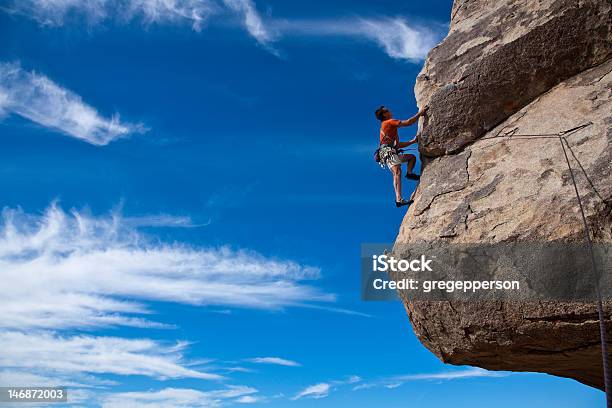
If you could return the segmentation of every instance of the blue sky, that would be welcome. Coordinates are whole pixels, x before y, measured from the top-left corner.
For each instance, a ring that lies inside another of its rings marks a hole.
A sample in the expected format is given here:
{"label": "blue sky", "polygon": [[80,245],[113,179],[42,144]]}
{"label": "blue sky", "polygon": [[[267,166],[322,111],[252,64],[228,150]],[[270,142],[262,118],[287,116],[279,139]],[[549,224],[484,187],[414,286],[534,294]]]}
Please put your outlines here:
{"label": "blue sky", "polygon": [[[69,384],[76,405],[175,407],[221,406],[316,407],[478,406],[589,407],[603,404],[603,394],[572,381],[539,374],[493,373],[473,368],[444,366],[416,340],[400,302],[362,302],[359,298],[359,244],[393,241],[405,211],[394,209],[391,177],[371,160],[378,136],[373,110],[383,103],[404,119],[417,111],[412,89],[426,53],[446,33],[451,2],[349,1],[320,2],[167,0],[5,1],[0,4],[0,184],[3,210],[0,240],[0,263],[8,295],[0,301],[5,314],[0,333],[0,382],[4,385]],[[403,129],[402,137],[411,139],[416,129]]]}

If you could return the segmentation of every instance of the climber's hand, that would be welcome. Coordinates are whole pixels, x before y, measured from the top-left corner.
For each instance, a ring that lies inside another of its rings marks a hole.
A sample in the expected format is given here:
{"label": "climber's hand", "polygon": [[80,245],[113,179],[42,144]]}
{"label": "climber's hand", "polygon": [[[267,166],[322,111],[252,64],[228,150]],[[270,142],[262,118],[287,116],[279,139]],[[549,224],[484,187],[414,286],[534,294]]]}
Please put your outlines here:
{"label": "climber's hand", "polygon": [[418,111],[416,115],[415,115],[409,119],[401,121],[400,122],[398,126],[399,127],[404,127],[409,126],[417,122],[419,118],[420,117],[424,115],[428,109],[428,106],[426,105]]}

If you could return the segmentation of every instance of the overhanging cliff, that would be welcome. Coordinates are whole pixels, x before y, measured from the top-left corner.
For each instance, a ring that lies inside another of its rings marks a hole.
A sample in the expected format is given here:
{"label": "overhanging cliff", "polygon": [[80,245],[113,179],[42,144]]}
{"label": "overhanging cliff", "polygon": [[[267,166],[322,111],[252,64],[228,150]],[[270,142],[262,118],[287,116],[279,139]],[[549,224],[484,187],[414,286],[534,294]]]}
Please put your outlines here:
{"label": "overhanging cliff", "polygon": [[[584,124],[590,124],[567,138],[575,157],[572,162],[583,167],[590,180],[582,174],[576,174],[592,236],[597,242],[612,242],[612,6],[609,0],[506,0],[493,2],[482,0],[456,0],[452,12],[450,32],[444,41],[430,52],[416,85],[416,95],[419,106],[430,105],[428,115],[421,123],[420,148],[425,165],[420,185],[414,195],[415,202],[404,218],[396,242],[397,246],[420,242],[488,243],[531,241],[577,241],[583,238],[583,228],[570,176],[559,140],[554,138],[530,139],[490,138],[508,134],[552,134]],[[447,363],[473,365],[495,370],[536,371],[572,378],[594,387],[603,388],[603,380],[596,308],[594,304],[573,302],[435,302],[415,301],[402,297],[414,331],[425,346]],[[608,329],[612,338],[612,321],[607,321]]]}

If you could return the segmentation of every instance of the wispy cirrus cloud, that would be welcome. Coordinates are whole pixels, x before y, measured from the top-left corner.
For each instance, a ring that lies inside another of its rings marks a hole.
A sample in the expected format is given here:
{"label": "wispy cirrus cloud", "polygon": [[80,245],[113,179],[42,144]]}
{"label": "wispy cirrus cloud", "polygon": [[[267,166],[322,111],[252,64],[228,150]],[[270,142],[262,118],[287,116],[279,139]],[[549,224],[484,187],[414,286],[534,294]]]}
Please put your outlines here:
{"label": "wispy cirrus cloud", "polygon": [[328,397],[331,387],[330,383],[319,383],[307,387],[295,395],[291,400],[297,400],[305,397],[317,399]]}
{"label": "wispy cirrus cloud", "polygon": [[246,361],[253,363],[260,364],[268,364],[284,366],[295,367],[301,366],[301,364],[295,361],[285,359],[277,357],[258,357],[256,358],[247,359]]}
{"label": "wispy cirrus cloud", "polygon": [[430,49],[434,47],[441,38],[435,34],[432,30],[424,27],[412,26],[403,18],[390,18],[386,19],[365,19],[361,21],[361,31],[360,35],[377,43],[386,53],[391,58],[416,62],[424,60]]}
{"label": "wispy cirrus cloud", "polygon": [[255,41],[270,53],[280,56],[276,44],[282,40],[289,40],[299,37],[340,37],[349,38],[376,43],[390,58],[416,63],[422,61],[433,46],[442,38],[446,28],[437,23],[421,24],[410,23],[406,17],[378,17],[341,16],[307,20],[292,18],[281,18],[261,15],[254,0],[97,0],[84,2],[77,0],[12,0],[2,8],[10,13],[30,18],[45,26],[62,26],[72,18],[85,19],[90,25],[99,24],[109,20],[127,23],[136,20],[146,26],[154,24],[178,24],[189,22],[194,30],[200,31],[204,23],[215,16],[226,17],[227,11],[236,14],[240,17],[240,24]]}
{"label": "wispy cirrus cloud", "polygon": [[62,87],[47,77],[34,71],[27,71],[22,68],[19,63],[0,63],[0,115],[15,114],[45,127],[59,131],[65,134],[95,145],[105,145],[116,139],[122,138],[134,133],[143,133],[148,130],[141,124],[122,122],[117,114],[109,118],[102,117],[96,109],[84,102],[80,96]]}
{"label": "wispy cirrus cloud", "polygon": [[30,331],[26,333],[19,331],[2,331],[0,335],[0,365],[4,368],[27,373],[33,371],[47,373],[49,377],[56,375],[73,377],[84,373],[93,374],[140,375],[162,379],[173,378],[195,378],[207,380],[221,380],[223,376],[189,368],[184,364],[182,353],[187,344],[181,342],[171,345],[165,345],[149,339],[131,339],[103,336],[63,336],[47,331]]}
{"label": "wispy cirrus cloud", "polygon": [[445,381],[475,378],[494,378],[507,376],[510,373],[489,371],[474,367],[470,367],[465,369],[453,370],[435,373],[423,373],[385,377],[377,380],[365,380],[358,376],[354,375],[345,379],[330,381],[326,381],[307,386],[290,398],[292,400],[298,400],[304,398],[310,398],[315,399],[326,398],[332,391],[346,389],[349,385],[353,391],[380,388],[393,389],[402,386],[404,383],[414,381]]}
{"label": "wispy cirrus cloud", "polygon": [[11,368],[0,371],[0,385],[7,385],[16,387],[49,386],[64,386],[72,389],[81,388],[100,388],[108,386],[113,386],[118,383],[108,380],[103,380],[92,375],[81,373],[66,373],[62,374],[57,372],[49,372],[42,374],[38,369],[36,374],[26,369],[21,369]]}
{"label": "wispy cirrus cloud", "polygon": [[158,214],[156,215],[148,215],[124,217],[121,220],[128,226],[137,228],[140,227],[158,227],[181,228],[197,228],[207,226],[211,224],[212,220],[208,219],[206,222],[200,223],[194,222],[190,216],[178,216],[167,214]]}
{"label": "wispy cirrus cloud", "polygon": [[276,35],[271,30],[269,26],[265,24],[261,16],[258,12],[255,4],[253,0],[223,0],[224,4],[231,10],[241,15],[243,19],[243,24],[249,34],[260,44],[269,47],[270,43],[276,39]]}
{"label": "wispy cirrus cloud", "polygon": [[264,398],[257,396],[250,395],[246,395],[236,399],[234,402],[241,404],[251,404],[260,402],[264,402],[265,400]]}
{"label": "wispy cirrus cloud", "polygon": [[420,373],[414,374],[393,376],[374,381],[362,383],[354,387],[353,390],[369,389],[374,388],[383,388],[392,389],[401,386],[406,382],[419,381],[446,381],[462,379],[477,378],[497,378],[509,375],[507,372],[491,371],[475,367],[470,367],[465,369],[447,371],[435,373]]}
{"label": "wispy cirrus cloud", "polygon": [[[70,384],[81,389],[107,387],[102,375],[146,376],[158,379],[191,378],[206,380],[221,380],[235,370],[224,370],[224,362],[212,364],[208,361],[189,361],[184,356],[189,343],[161,341],[147,338],[128,338],[76,333],[102,327],[125,326],[144,328],[166,328],[168,324],[154,322],[145,317],[152,314],[148,304],[155,301],[243,308],[272,309],[334,301],[334,297],[309,284],[319,277],[319,269],[289,261],[265,257],[252,251],[196,247],[178,243],[165,243],[138,230],[137,226],[190,225],[190,220],[168,216],[143,216],[125,220],[117,211],[101,217],[73,210],[67,213],[54,203],[43,214],[29,214],[17,209],[4,208],[0,218],[0,278],[10,289],[0,299],[0,305],[6,318],[0,321],[0,364],[6,371],[0,371],[0,383],[34,381],[41,385]],[[139,406],[198,406],[190,401],[183,403],[164,393],[115,395],[104,401],[105,406],[135,406],[132,402]],[[264,399],[229,386],[222,390],[204,392],[197,401],[210,401],[205,406],[233,403],[248,404]],[[291,365],[295,362],[278,358],[262,357],[260,363]],[[83,392],[80,398],[89,398]]]}
{"label": "wispy cirrus cloud", "polygon": [[250,403],[258,401],[257,397],[251,394],[255,394],[259,391],[253,387],[239,386],[234,386],[223,389],[208,391],[201,391],[193,389],[177,388],[165,388],[160,390],[144,392],[129,392],[110,394],[102,399],[102,408],[130,408],[134,407],[147,408],[212,408],[221,406],[227,403]]}
{"label": "wispy cirrus cloud", "polygon": [[385,18],[386,17],[369,18],[353,17],[348,18],[307,20],[291,19],[270,21],[271,28],[284,37],[341,37],[374,42],[390,57],[394,59],[416,62],[422,61],[430,50],[443,36],[437,26],[431,26],[411,24],[403,17]]}
{"label": "wispy cirrus cloud", "polygon": [[337,380],[329,382],[323,382],[308,386],[299,392],[290,399],[293,400],[297,400],[303,398],[307,398],[318,399],[327,397],[332,390],[336,387],[357,383],[362,381],[361,377],[354,375],[342,380]]}
{"label": "wispy cirrus cloud", "polygon": [[6,5],[0,6],[0,10],[16,15],[23,16],[34,20],[44,26],[59,27],[69,23],[71,19],[84,20],[91,25],[98,25],[110,20],[125,23],[133,21],[139,21],[145,26],[156,24],[178,24],[189,22],[195,31],[200,31],[204,23],[213,15],[221,13],[224,8],[241,16],[241,23],[252,37],[260,44],[266,46],[270,44],[275,37],[261,17],[253,0],[221,0],[221,4],[211,0],[92,0],[88,1],[74,0],[9,0]]}
{"label": "wispy cirrus cloud", "polygon": [[226,248],[201,248],[175,243],[162,243],[127,224],[116,214],[96,217],[75,211],[67,213],[53,203],[42,215],[27,214],[19,210],[4,209],[0,223],[0,278],[13,289],[0,298],[0,307],[7,313],[0,323],[0,328],[75,328],[109,326],[164,327],[141,317],[151,313],[146,302],[159,301],[198,305],[267,309],[276,309],[315,302],[331,302],[335,297],[308,284],[319,277],[319,269],[284,260],[270,259],[251,251]]}
{"label": "wispy cirrus cloud", "polygon": [[59,0],[9,0],[1,9],[10,14],[25,16],[34,20],[44,26],[58,27],[67,23],[72,19],[85,20],[91,25],[100,24],[108,20],[114,20],[126,23],[137,19],[145,26],[156,24],[174,24],[189,23],[194,30],[199,31],[208,18],[218,10],[216,3],[206,0]]}
{"label": "wispy cirrus cloud", "polygon": [[[140,17],[145,24],[174,23],[180,23],[184,21],[190,22],[192,28],[196,31],[200,31],[203,25],[207,19],[218,11],[216,4],[211,1],[205,0],[115,0],[119,3],[127,3],[126,7],[126,11],[123,11],[124,15],[119,16],[125,20],[129,20]],[[108,0],[109,4],[114,1]]]}
{"label": "wispy cirrus cloud", "polygon": [[449,371],[437,373],[427,373],[402,375],[395,377],[396,380],[401,381],[431,380],[449,380],[469,378],[496,377],[503,377],[509,374],[505,372],[495,371],[490,371],[475,367],[471,367],[466,369]]}

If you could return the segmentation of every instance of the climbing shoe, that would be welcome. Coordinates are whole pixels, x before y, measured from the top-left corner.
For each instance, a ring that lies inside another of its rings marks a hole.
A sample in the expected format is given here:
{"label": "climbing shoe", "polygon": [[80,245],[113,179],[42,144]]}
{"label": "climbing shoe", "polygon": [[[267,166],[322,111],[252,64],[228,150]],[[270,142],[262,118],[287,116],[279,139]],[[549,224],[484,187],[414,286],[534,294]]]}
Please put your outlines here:
{"label": "climbing shoe", "polygon": [[413,203],[413,200],[409,200],[403,199],[400,201],[396,201],[396,207],[409,206]]}
{"label": "climbing shoe", "polygon": [[414,180],[416,181],[420,180],[420,175],[415,174],[411,173],[407,173],[405,177],[410,180]]}

